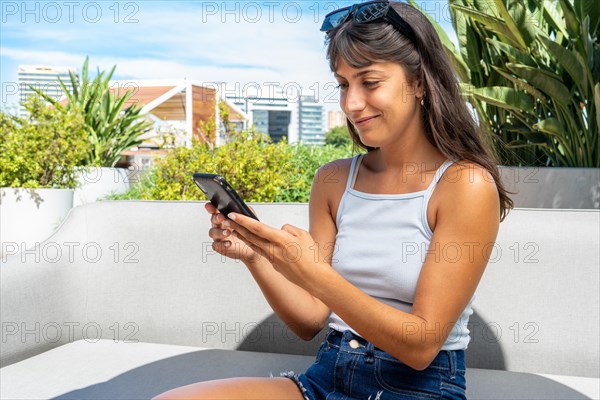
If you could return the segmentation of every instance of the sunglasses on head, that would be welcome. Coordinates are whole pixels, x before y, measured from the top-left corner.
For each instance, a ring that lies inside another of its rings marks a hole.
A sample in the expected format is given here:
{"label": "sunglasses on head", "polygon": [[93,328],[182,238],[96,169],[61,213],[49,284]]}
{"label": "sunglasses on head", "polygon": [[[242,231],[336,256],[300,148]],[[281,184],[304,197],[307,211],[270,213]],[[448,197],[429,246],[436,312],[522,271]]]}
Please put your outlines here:
{"label": "sunglasses on head", "polygon": [[352,18],[353,22],[357,24],[362,24],[383,21],[387,22],[394,26],[398,31],[415,43],[416,38],[414,32],[410,26],[394,9],[388,1],[377,0],[356,4],[333,11],[326,15],[320,31],[328,32],[346,22]]}

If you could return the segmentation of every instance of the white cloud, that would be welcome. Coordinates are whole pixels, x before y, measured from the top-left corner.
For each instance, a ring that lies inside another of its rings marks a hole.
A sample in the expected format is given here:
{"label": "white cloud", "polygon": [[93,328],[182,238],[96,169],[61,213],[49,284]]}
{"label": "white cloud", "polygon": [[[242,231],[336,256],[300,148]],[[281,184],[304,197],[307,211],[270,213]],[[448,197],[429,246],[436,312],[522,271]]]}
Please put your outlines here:
{"label": "white cloud", "polygon": [[74,66],[78,67],[82,62],[82,59],[80,55],[72,54],[59,51],[50,51],[30,49],[22,49],[7,47],[0,47],[0,52],[3,56],[14,60],[20,64],[32,64],[64,66]]}
{"label": "white cloud", "polygon": [[[164,1],[119,3],[109,2],[96,2],[102,6],[102,19],[91,24],[89,16],[82,18],[82,7],[75,10],[72,22],[65,11],[59,23],[34,23],[16,15],[3,25],[0,46],[2,65],[2,82],[16,80],[16,64],[45,64],[81,67],[86,55],[90,55],[90,67],[108,70],[116,63],[115,79],[181,79],[186,77],[198,82],[223,81],[241,86],[251,82],[277,82],[282,85],[297,83],[320,98],[327,97],[329,102],[337,100],[333,84],[334,80],[328,68],[323,46],[324,34],[318,31],[324,14],[334,8],[352,3],[352,1],[340,0],[332,2],[302,1],[267,1],[241,2],[237,1],[171,2]],[[284,11],[286,4],[302,4],[301,17],[296,14],[297,8],[293,6]],[[428,6],[439,15],[443,15],[443,8]],[[260,16],[250,3],[262,5]],[[118,16],[115,12],[114,4],[119,4]],[[273,4],[270,11],[266,3]],[[126,9],[125,4],[135,4]]]}
{"label": "white cloud", "polygon": [[[257,22],[250,8],[247,14],[204,15],[194,7],[168,9],[168,3],[162,3],[160,7],[146,7],[147,3],[141,2],[135,18],[140,22],[133,24],[114,23],[106,18],[95,24],[80,22],[51,26],[47,24],[10,24],[9,34],[20,42],[27,41],[23,46],[11,46],[11,39],[3,40],[3,55],[23,64],[50,63],[80,66],[86,54],[104,69],[118,63],[117,75],[135,78],[145,78],[154,73],[159,77],[196,75],[193,79],[202,79],[208,75],[210,79],[229,80],[237,82],[264,80],[318,82],[331,79],[322,50],[323,36],[313,18],[307,16],[294,23],[287,22],[279,15],[270,20],[266,10]],[[51,42],[62,42],[59,46],[48,47]],[[46,50],[49,48],[61,48],[63,52]],[[211,9],[207,6],[204,10],[205,14]],[[233,22],[238,17],[239,23]]]}
{"label": "white cloud", "polygon": [[[225,82],[230,93],[241,95],[247,93],[255,93],[256,84],[263,86],[275,83],[288,88],[292,93],[296,93],[297,88],[302,87],[307,94],[315,95],[321,98],[327,98],[330,103],[336,99],[334,85],[327,68],[322,68],[321,73],[308,72],[302,62],[297,61],[295,66],[275,72],[267,68],[243,68],[206,65],[190,65],[173,60],[116,58],[117,57],[92,57],[89,65],[94,72],[96,67],[108,71],[113,65],[117,65],[115,77],[136,80],[179,80],[187,78],[199,83]],[[68,53],[56,51],[42,51],[1,48],[3,56],[19,61],[22,65],[27,60],[36,60],[40,64],[80,67],[85,55]]]}

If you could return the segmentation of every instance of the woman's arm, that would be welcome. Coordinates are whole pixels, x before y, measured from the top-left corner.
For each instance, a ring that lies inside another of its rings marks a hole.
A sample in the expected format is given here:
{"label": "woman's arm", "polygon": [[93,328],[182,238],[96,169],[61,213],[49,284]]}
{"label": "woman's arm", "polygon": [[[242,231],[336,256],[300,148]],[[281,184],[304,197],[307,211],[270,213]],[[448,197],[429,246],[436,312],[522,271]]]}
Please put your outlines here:
{"label": "woman's arm", "polygon": [[[323,329],[331,311],[322,301],[299,286],[291,282],[280,273],[276,271],[271,263],[265,257],[261,257],[258,265],[246,264],[250,270],[270,305],[277,314],[296,335],[305,340],[310,340]],[[340,166],[341,160],[324,165],[316,172],[311,189],[309,205],[309,232],[314,241],[313,245],[307,250],[312,259],[331,264],[337,230],[331,203],[332,198],[340,198],[345,187],[345,180],[341,177]],[[290,245],[286,252],[287,257],[296,258],[295,247]]]}
{"label": "woman's arm", "polygon": [[[284,255],[283,249],[291,243],[304,249],[314,245],[311,235],[301,229],[287,225],[279,230],[255,223],[250,219],[235,214],[236,222],[244,224],[239,230],[240,235],[257,251],[269,257],[275,269],[319,299],[366,339],[415,369],[425,369],[440,350],[453,326],[473,295],[485,268],[497,234],[499,223],[499,204],[496,186],[482,169],[471,165],[467,167],[452,166],[452,176],[459,172],[460,179],[450,181],[442,179],[436,189],[437,194],[436,222],[429,252],[426,257],[417,286],[412,313],[403,312],[381,303],[351,284],[323,261],[316,262],[309,257],[304,256],[293,260]],[[461,256],[451,260],[440,257],[440,251],[450,244],[460,250]],[[269,254],[263,252],[266,247],[271,249]],[[475,168],[475,174],[466,171]]]}
{"label": "woman's arm", "polygon": [[[296,335],[305,340],[310,340],[322,329],[330,313],[330,309],[321,301],[299,286],[291,282],[273,268],[272,264],[267,258],[254,253],[251,249],[239,249],[246,245],[238,239],[227,236],[222,236],[222,228],[229,229],[235,229],[234,224],[227,220],[222,214],[216,220],[219,224],[219,228],[210,236],[214,239],[221,241],[225,240],[235,244],[230,247],[229,254],[221,242],[214,248],[223,254],[237,258],[241,258],[253,276],[271,307],[281,319]],[[315,240],[315,245],[308,250],[314,259],[319,259],[330,264],[335,242],[336,228],[331,212],[327,195],[330,191],[331,186],[340,182],[331,178],[332,164],[319,168],[314,179],[310,197],[309,210],[309,230],[311,235]],[[206,209],[213,213],[217,212],[209,203]],[[294,256],[294,248],[289,247],[288,256]],[[232,248],[236,248],[236,254],[231,254]]]}

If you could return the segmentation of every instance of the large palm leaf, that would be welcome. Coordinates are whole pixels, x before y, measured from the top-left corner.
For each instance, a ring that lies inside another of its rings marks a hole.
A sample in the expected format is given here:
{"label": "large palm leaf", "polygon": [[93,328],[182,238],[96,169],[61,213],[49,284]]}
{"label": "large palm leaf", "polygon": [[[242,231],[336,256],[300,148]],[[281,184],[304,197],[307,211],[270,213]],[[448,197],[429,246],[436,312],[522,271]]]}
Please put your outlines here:
{"label": "large palm leaf", "polygon": [[[511,152],[500,151],[501,162],[510,165],[535,165],[600,167],[599,141],[600,119],[598,112],[600,101],[600,46],[598,40],[600,9],[596,0],[448,0],[459,44],[458,49],[447,38],[442,41],[455,66],[467,66],[458,69],[459,75],[467,85],[463,85],[465,97],[474,107],[483,130],[488,133],[499,150],[507,145]],[[439,33],[441,28],[432,20]]]}
{"label": "large palm leaf", "polygon": [[72,93],[59,78],[59,82],[68,102],[63,106],[60,102],[38,90],[35,91],[47,101],[64,112],[82,113],[89,134],[90,148],[84,161],[85,165],[104,166],[113,167],[119,160],[123,152],[142,143],[142,135],[148,131],[152,124],[141,116],[141,108],[134,104],[126,108],[126,104],[133,94],[133,91],[127,91],[123,94],[111,91],[110,82],[116,68],[116,65],[107,73],[99,71],[94,79],[90,80],[88,73],[88,58],[86,58],[82,70],[80,83],[75,73],[70,72],[70,78],[73,88]]}

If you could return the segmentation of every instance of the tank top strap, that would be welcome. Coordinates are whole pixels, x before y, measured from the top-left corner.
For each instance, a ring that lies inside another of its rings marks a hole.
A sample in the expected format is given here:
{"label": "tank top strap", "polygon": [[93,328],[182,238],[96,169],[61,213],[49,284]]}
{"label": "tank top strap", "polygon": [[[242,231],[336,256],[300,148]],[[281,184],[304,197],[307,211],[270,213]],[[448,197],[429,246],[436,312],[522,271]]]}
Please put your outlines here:
{"label": "tank top strap", "polygon": [[431,197],[433,191],[444,173],[456,160],[446,160],[437,170],[432,181],[426,191],[424,195],[424,200],[422,204],[421,211],[421,222],[425,232],[428,238],[431,239],[433,234],[428,221],[427,214],[428,204]]}
{"label": "tank top strap", "polygon": [[347,181],[346,190],[353,188],[357,177],[360,163],[364,154],[359,154],[355,156],[354,156],[352,160],[350,169]]}
{"label": "tank top strap", "polygon": [[426,197],[429,197],[437,184],[446,170],[456,161],[454,160],[446,160],[436,171],[433,179],[426,191]]}

